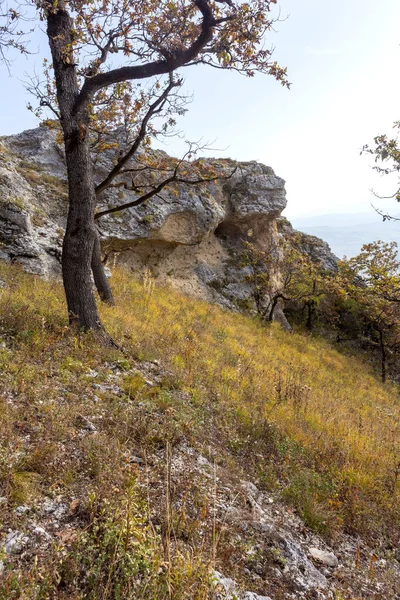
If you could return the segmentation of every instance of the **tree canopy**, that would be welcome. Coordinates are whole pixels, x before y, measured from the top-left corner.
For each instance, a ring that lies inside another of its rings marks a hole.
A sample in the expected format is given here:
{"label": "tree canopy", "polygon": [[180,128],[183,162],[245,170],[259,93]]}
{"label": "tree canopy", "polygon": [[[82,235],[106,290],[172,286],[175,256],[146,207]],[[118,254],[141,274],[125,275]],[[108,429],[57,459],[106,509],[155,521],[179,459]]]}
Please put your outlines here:
{"label": "tree canopy", "polygon": [[[386,134],[382,134],[375,137],[373,146],[367,145],[363,147],[362,152],[368,153],[374,157],[375,163],[374,169],[378,172],[384,175],[399,174],[397,186],[389,197],[385,197],[385,199],[392,198],[400,203],[400,140],[399,135],[389,136]],[[377,212],[386,220],[392,219],[397,220],[399,219],[378,209]],[[393,128],[397,133],[400,129],[400,121],[393,123]],[[377,193],[373,192],[380,199],[384,198]]]}
{"label": "tree canopy", "polygon": [[356,300],[358,308],[366,320],[367,326],[367,332],[372,341],[379,346],[381,354],[381,367],[382,381],[386,380],[387,351],[397,351],[400,346],[400,263],[398,255],[398,247],[396,242],[387,243],[378,241],[363,246],[360,253],[351,259],[342,262],[341,269],[345,283],[344,289],[349,298]]}

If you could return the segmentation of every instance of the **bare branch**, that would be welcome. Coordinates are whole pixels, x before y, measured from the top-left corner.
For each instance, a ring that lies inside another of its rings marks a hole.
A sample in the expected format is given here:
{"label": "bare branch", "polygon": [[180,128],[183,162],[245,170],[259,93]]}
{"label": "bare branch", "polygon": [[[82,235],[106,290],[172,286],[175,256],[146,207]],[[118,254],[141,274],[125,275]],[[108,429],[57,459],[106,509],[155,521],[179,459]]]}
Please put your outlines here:
{"label": "bare branch", "polygon": [[[103,216],[141,205],[154,196],[158,195],[162,190],[173,183],[178,183],[192,185],[197,185],[203,183],[207,183],[223,179],[228,179],[232,177],[237,170],[237,166],[228,176],[216,176],[208,178],[188,179],[178,177],[177,172],[178,166],[177,166],[172,176],[164,180],[151,190],[133,201],[99,212],[95,214],[95,219],[98,219]],[[122,187],[127,187],[123,182]]]}
{"label": "bare branch", "polygon": [[382,211],[371,204],[371,205],[374,209],[383,219],[383,221],[400,221],[400,217],[394,217],[391,215]]}
{"label": "bare branch", "polygon": [[118,162],[108,175],[100,184],[96,186],[96,195],[98,195],[108,187],[111,183],[121,172],[123,168],[134,156],[140,147],[143,140],[146,136],[148,124],[151,118],[161,110],[168,96],[174,87],[177,87],[181,85],[181,80],[175,81],[171,75],[170,82],[163,92],[150,106],[143,120],[138,134],[130,149]]}

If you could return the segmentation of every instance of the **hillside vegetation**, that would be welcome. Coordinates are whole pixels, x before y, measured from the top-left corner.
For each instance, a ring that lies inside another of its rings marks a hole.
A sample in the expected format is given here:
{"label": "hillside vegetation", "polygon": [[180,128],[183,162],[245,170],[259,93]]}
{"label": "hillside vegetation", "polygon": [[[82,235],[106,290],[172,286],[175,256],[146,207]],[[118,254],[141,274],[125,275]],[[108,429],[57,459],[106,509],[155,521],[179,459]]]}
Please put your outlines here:
{"label": "hillside vegetation", "polygon": [[[202,452],[216,470],[252,480],[292,506],[309,526],[329,540],[344,531],[361,535],[377,548],[391,549],[398,543],[400,510],[400,406],[397,386],[380,384],[372,369],[358,358],[341,355],[320,338],[285,332],[275,324],[270,325],[193,300],[158,285],[149,276],[139,283],[121,269],[112,271],[117,308],[102,307],[102,320],[121,349],[102,348],[91,334],[73,336],[68,329],[62,287],[0,264],[0,373],[0,536],[21,527],[21,518],[45,500],[65,503],[70,525],[56,533],[58,544],[49,544],[36,552],[34,560],[28,553],[4,558],[4,571],[0,578],[0,598],[209,598],[211,567],[241,578],[236,571],[239,553],[222,524],[216,522],[201,485],[190,479],[171,485],[170,469],[175,447],[183,443]],[[185,500],[174,502],[175,493]],[[218,495],[216,479],[214,503]]]}

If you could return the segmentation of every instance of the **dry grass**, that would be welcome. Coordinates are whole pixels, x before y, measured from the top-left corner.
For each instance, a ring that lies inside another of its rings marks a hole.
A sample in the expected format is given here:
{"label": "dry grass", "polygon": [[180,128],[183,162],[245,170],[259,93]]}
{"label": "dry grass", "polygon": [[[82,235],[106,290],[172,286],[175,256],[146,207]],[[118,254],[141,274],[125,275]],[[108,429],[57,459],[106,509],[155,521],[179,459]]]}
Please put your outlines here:
{"label": "dry grass", "polygon": [[[209,531],[209,547],[197,546],[199,518],[172,514],[164,505],[156,523],[150,514],[149,497],[136,465],[126,461],[127,451],[144,456],[165,452],[183,439],[228,469],[240,470],[293,505],[311,527],[330,537],[343,528],[378,542],[385,540],[397,544],[400,497],[400,408],[397,388],[389,384],[383,386],[359,359],[342,356],[321,339],[283,332],[278,326],[263,326],[258,322],[155,286],[150,277],[140,284],[118,268],[113,274],[117,308],[101,307],[106,328],[126,352],[99,348],[91,335],[70,336],[61,286],[48,283],[1,264],[0,277],[7,285],[0,289],[0,496],[6,496],[8,505],[0,505],[3,532],[16,525],[12,507],[26,503],[37,507],[46,495],[79,501],[79,508],[70,523],[81,532],[71,544],[52,551],[25,568],[8,572],[2,598],[148,598],[207,599],[213,531]],[[144,376],[136,373],[134,366],[145,360],[160,360],[165,372],[158,384],[148,387]],[[178,522],[184,544],[167,545],[170,522]],[[80,435],[79,423],[86,417],[97,424],[97,436]],[[121,394],[115,394],[105,386],[115,372],[120,373]],[[199,514],[208,512],[198,489],[192,494]],[[105,384],[102,389],[93,389],[93,370],[97,372],[96,381]]]}
{"label": "dry grass", "polygon": [[[227,428],[224,439],[237,454],[248,449],[256,464],[257,445],[264,445],[270,437],[281,466],[280,472],[286,497],[294,500],[296,504],[304,500],[308,489],[327,516],[334,514],[338,526],[342,520],[347,528],[364,532],[378,532],[386,527],[396,529],[400,492],[400,411],[398,387],[390,384],[382,386],[370,367],[355,357],[342,356],[323,340],[284,332],[278,326],[266,327],[243,316],[224,312],[217,308],[159,288],[152,290],[150,284],[140,285],[118,270],[114,276],[118,308],[104,311],[104,319],[110,331],[139,357],[160,358],[172,370],[184,389],[207,411],[212,406],[220,418],[219,429]],[[261,455],[257,467],[261,476],[264,466],[272,468]]]}

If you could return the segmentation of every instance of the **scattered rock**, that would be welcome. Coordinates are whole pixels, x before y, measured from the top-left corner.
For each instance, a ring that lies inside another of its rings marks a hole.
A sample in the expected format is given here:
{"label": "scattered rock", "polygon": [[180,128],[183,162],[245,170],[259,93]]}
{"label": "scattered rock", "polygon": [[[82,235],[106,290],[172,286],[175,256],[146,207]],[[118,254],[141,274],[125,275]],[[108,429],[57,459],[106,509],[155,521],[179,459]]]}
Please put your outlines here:
{"label": "scattered rock", "polygon": [[129,462],[141,465],[144,463],[143,459],[137,456],[133,455],[132,454],[129,458]]}
{"label": "scattered rock", "polygon": [[31,507],[23,505],[21,506],[16,507],[14,511],[15,513],[16,514],[20,516],[25,514],[29,512]]}
{"label": "scattered rock", "polygon": [[253,592],[245,592],[242,596],[242,600],[270,600],[272,599],[268,596],[261,596]]}
{"label": "scattered rock", "polygon": [[46,514],[50,515],[57,520],[61,519],[68,513],[68,508],[66,504],[59,502],[54,501],[49,498],[46,498],[42,505],[42,511]]}
{"label": "scattered rock", "polygon": [[98,377],[99,373],[96,370],[90,369],[86,374],[87,377],[95,378]]}
{"label": "scattered rock", "polygon": [[92,386],[93,389],[97,390],[102,393],[110,393],[118,396],[122,396],[123,395],[123,391],[118,385],[112,384],[103,384],[93,383]]}
{"label": "scattered rock", "polygon": [[212,580],[215,587],[215,590],[218,594],[220,599],[232,600],[234,597],[234,595],[238,596],[238,590],[237,585],[235,581],[229,578],[225,577],[218,571],[214,570],[212,573]]}
{"label": "scattered rock", "polygon": [[266,596],[261,596],[251,591],[240,592],[238,585],[235,581],[222,575],[219,571],[214,570],[212,573],[212,578],[215,588],[218,600],[271,600],[271,598]]}
{"label": "scattered rock", "polygon": [[319,563],[321,563],[329,567],[335,568],[338,566],[339,562],[337,558],[333,553],[321,550],[317,548],[312,547],[309,549],[309,553],[312,559]]}
{"label": "scattered rock", "polygon": [[296,543],[288,531],[280,532],[281,540],[281,545],[287,562],[284,568],[284,573],[290,575],[300,589],[306,591],[313,589],[325,589],[329,586],[326,577],[316,569],[312,563],[307,557],[304,551],[298,543]]}
{"label": "scattered rock", "polygon": [[2,575],[5,569],[5,566],[3,561],[0,561],[0,576]]}
{"label": "scattered rock", "polygon": [[16,554],[20,553],[27,544],[29,539],[25,534],[19,531],[14,531],[10,530],[3,543],[3,547],[6,554]]}
{"label": "scattered rock", "polygon": [[76,425],[80,428],[91,433],[93,433],[97,431],[97,429],[95,425],[86,417],[79,414],[76,418]]}
{"label": "scattered rock", "polygon": [[46,540],[52,540],[51,536],[43,527],[33,523],[32,526],[32,532],[34,535]]}
{"label": "scattered rock", "polygon": [[212,467],[212,465],[207,458],[206,458],[200,454],[199,454],[197,458],[197,461],[199,465],[203,466]]}

